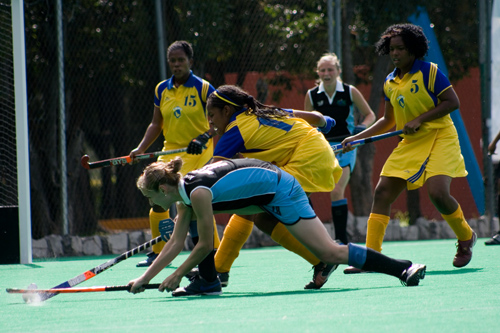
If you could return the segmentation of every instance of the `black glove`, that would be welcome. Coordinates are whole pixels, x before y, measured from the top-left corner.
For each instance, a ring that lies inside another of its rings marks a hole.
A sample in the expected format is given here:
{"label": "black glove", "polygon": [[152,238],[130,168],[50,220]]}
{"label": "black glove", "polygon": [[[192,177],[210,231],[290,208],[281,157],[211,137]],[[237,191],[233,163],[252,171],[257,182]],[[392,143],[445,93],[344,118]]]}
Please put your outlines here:
{"label": "black glove", "polygon": [[207,148],[205,146],[208,141],[211,137],[207,132],[205,132],[192,140],[189,144],[187,148],[187,153],[190,154],[197,155],[202,153],[203,148]]}

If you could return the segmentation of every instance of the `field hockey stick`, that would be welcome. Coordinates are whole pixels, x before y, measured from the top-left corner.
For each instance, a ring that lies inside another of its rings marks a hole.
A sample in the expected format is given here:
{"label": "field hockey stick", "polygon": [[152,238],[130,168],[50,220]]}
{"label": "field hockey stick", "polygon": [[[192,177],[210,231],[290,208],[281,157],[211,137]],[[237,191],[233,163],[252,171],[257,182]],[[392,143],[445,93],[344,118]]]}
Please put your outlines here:
{"label": "field hockey stick", "polygon": [[[41,289],[26,289],[8,288],[6,289],[7,293],[16,294],[49,294],[72,293],[99,292],[124,291],[130,291],[131,287],[130,285],[123,285],[119,286],[98,286],[92,287],[70,288],[63,288]],[[142,286],[142,288],[149,289],[158,289],[161,284],[147,284]]]}
{"label": "field hockey stick", "polygon": [[125,156],[98,161],[93,162],[89,162],[90,157],[87,155],[82,156],[81,161],[82,166],[88,170],[93,169],[106,167],[118,165],[124,165],[130,163],[134,160],[150,159],[165,155],[173,154],[177,153],[186,152],[187,148],[178,149],[148,153],[136,155],[134,159],[129,156]]}
{"label": "field hockey stick", "polygon": [[[79,275],[56,286],[50,289],[70,288],[90,279],[122,261],[144,250],[161,241],[162,241],[162,236],[159,236],[133,249],[126,252],[115,258],[110,260],[103,264],[97,266]],[[47,293],[41,295],[41,301],[44,301],[52,297],[57,295],[57,293]]]}
{"label": "field hockey stick", "polygon": [[[374,136],[363,139],[353,141],[349,143],[353,148],[358,146],[377,141],[402,134],[404,132],[401,130],[397,130],[399,131],[390,132],[379,135]],[[337,144],[332,146],[332,149],[336,152],[342,151],[343,147],[342,148],[342,144]]]}

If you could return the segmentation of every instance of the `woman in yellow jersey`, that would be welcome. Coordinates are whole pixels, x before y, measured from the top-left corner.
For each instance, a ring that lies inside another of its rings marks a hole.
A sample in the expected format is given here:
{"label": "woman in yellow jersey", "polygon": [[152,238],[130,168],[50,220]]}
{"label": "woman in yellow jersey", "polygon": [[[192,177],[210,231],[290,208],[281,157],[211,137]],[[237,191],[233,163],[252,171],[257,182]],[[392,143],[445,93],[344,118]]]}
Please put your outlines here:
{"label": "woman in yellow jersey", "polygon": [[[372,211],[368,221],[366,246],[380,252],[386,228],[389,222],[391,205],[405,188],[416,189],[426,184],[428,194],[433,204],[450,226],[458,238],[456,254],[453,261],[455,267],[465,267],[471,260],[473,247],[477,237],[466,221],[459,204],[450,193],[450,185],[453,178],[467,176],[459,144],[457,132],[449,114],[459,107],[459,100],[447,77],[434,64],[418,60],[424,57],[428,50],[428,41],[421,28],[411,24],[397,24],[389,27],[382,35],[375,47],[379,55],[389,55],[396,68],[388,75],[384,84],[385,102],[385,115],[368,129],[343,141],[344,151],[351,150],[349,142],[389,131],[396,125],[396,130],[403,130],[403,139],[394,150],[383,167],[380,178],[375,190]],[[344,273],[358,273],[359,269],[347,268]]]}
{"label": "woman in yellow jersey", "polygon": [[[138,146],[129,153],[131,157],[144,153],[162,132],[164,137],[164,151],[188,147],[188,152],[179,154],[184,162],[181,173],[186,174],[190,171],[203,167],[211,158],[213,153],[213,144],[211,139],[213,132],[210,128],[206,114],[206,98],[215,90],[211,84],[193,74],[191,70],[193,63],[193,50],[191,44],[185,41],[176,41],[170,45],[167,51],[168,64],[173,76],[167,80],[160,82],[155,89],[153,118],[146,131],[142,140]],[[160,221],[169,218],[169,212],[158,206],[154,206],[150,211],[150,225],[153,239],[160,235],[159,226]],[[164,242],[154,245],[147,259],[138,263],[137,267],[148,267],[158,255],[165,244]],[[215,228],[214,248],[218,247],[219,239]],[[159,160],[167,161],[171,159],[170,155],[159,156]],[[190,235],[196,240],[196,233]],[[204,145],[207,149],[203,150]]]}
{"label": "woman in yellow jersey", "polygon": [[[325,118],[331,126],[332,118],[305,111],[286,110],[262,104],[240,88],[229,84],[218,88],[208,99],[207,106],[209,120],[220,137],[214,152],[214,161],[231,158],[237,155],[271,162],[294,176],[306,192],[330,192],[341,177],[342,171],[328,143],[320,132],[304,119],[309,119],[314,126],[325,126]],[[229,269],[252,230],[254,221],[261,230],[271,235],[272,239],[284,247],[302,256],[314,266],[313,281],[306,285],[306,289],[320,289],[337,266],[325,265],[290,234],[281,223],[269,223],[270,216],[266,214],[259,214],[254,216],[233,215],[225,229],[221,244],[216,254],[215,263],[223,286],[227,286]],[[310,117],[315,117],[318,121],[311,120]]]}

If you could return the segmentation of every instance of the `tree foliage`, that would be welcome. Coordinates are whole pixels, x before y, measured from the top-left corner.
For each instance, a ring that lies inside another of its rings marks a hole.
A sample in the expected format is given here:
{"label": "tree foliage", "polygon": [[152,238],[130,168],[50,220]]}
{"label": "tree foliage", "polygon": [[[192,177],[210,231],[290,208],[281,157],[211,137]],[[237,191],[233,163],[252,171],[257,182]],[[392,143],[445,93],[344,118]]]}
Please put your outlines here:
{"label": "tree foliage", "polygon": [[[63,0],[65,92],[67,127],[66,137],[68,150],[67,161],[58,161],[58,92],[56,18],[55,8],[50,1],[25,1],[25,7],[32,187],[32,209],[34,237],[61,232],[59,163],[67,163],[68,168],[71,233],[94,233],[97,229],[97,219],[147,216],[148,203],[135,188],[134,183],[141,169],[141,165],[87,172],[78,163],[84,153],[92,153],[92,160],[125,155],[139,143],[151,118],[154,87],[160,80],[156,27],[156,13],[153,1]],[[313,69],[320,55],[328,50],[326,0],[247,1],[243,0],[179,1],[162,1],[166,44],[182,39],[192,42],[195,50],[194,73],[209,78],[214,87],[224,84],[227,73],[237,73],[237,84],[241,85],[250,71],[263,73],[274,71],[280,74],[268,83],[279,88],[275,98],[277,102],[292,89],[291,77],[308,78],[314,77]],[[343,20],[343,78],[350,84],[371,83],[373,88],[370,103],[375,110],[381,97],[381,84],[389,68],[388,61],[374,55],[373,45],[388,25],[405,21],[418,5],[426,5],[452,79],[457,80],[476,64],[478,59],[476,2],[471,0],[454,2],[432,0],[386,1],[351,0],[342,2]],[[364,177],[358,184],[366,183],[374,152],[367,151],[358,168]],[[358,186],[359,197],[370,197],[371,190]],[[159,150],[162,142],[158,142],[149,150]],[[358,212],[365,213],[366,204]]]}

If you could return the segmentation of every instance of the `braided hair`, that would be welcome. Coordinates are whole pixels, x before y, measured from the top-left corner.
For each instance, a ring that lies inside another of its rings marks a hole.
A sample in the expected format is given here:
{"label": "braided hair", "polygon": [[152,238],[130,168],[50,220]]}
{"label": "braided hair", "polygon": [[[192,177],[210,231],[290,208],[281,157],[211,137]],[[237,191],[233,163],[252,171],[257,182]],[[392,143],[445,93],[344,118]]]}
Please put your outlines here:
{"label": "braided hair", "polygon": [[139,190],[159,191],[159,186],[165,184],[173,186],[177,186],[182,175],[179,172],[182,166],[183,162],[181,158],[178,156],[172,160],[168,162],[157,161],[147,166],[137,180],[136,185]]}
{"label": "braided hair", "polygon": [[414,55],[416,59],[421,59],[427,54],[429,47],[429,43],[421,27],[407,23],[390,25],[382,34],[380,40],[375,45],[375,50],[378,55],[387,55],[390,51],[390,39],[399,35],[402,39],[404,44],[410,54]]}
{"label": "braided hair", "polygon": [[290,113],[280,108],[262,103],[246,92],[242,89],[234,85],[222,85],[215,92],[210,95],[207,101],[207,104],[213,107],[222,108],[226,105],[232,105],[238,111],[246,107],[247,108],[245,112],[248,115],[254,114],[258,117],[267,119],[286,118],[290,115]]}

